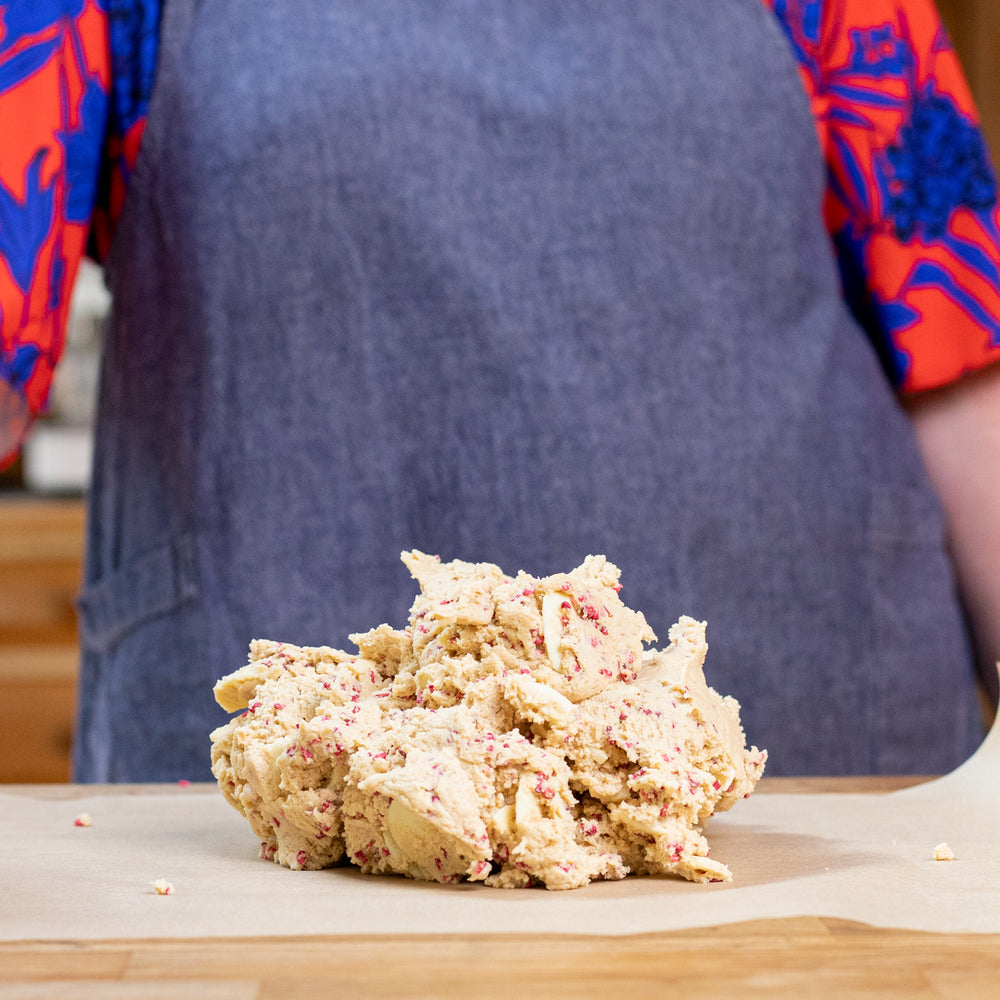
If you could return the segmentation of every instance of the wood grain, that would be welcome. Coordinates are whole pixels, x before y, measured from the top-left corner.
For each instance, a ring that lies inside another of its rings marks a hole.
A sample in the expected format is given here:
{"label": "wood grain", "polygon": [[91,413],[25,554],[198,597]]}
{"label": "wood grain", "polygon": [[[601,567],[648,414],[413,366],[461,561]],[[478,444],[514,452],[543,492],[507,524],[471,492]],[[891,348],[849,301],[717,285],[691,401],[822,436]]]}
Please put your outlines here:
{"label": "wood grain", "polygon": [[74,602],[81,583],[84,540],[85,506],[82,500],[40,499],[7,496],[0,500],[0,782],[65,782],[69,776],[71,728],[74,714],[78,661],[77,624]]}
{"label": "wood grain", "polygon": [[39,680],[15,680],[0,684],[0,727],[2,731],[2,765],[0,771],[5,782],[67,782],[70,776],[70,753],[75,702],[75,686],[71,680],[44,677]]}
{"label": "wood grain", "polygon": [[626,996],[632,998],[676,996],[763,998],[788,997],[830,998],[859,997],[941,998],[960,996],[969,1000],[995,1000],[1000,979],[1000,935],[939,935],[897,930],[881,930],[846,921],[820,918],[797,918],[712,927],[674,933],[625,937],[513,936],[312,937],[305,939],[19,943],[0,945],[0,982],[55,989],[31,995],[50,996],[71,984],[73,997],[244,997],[268,1000],[293,996],[340,998],[474,997],[478,998]]}

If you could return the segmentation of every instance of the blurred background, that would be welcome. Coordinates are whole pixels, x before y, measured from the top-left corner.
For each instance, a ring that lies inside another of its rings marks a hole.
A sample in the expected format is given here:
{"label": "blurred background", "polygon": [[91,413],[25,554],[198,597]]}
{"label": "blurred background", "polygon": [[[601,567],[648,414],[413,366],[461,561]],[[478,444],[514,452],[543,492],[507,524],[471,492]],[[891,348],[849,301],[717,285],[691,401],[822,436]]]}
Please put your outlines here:
{"label": "blurred background", "polygon": [[[92,427],[102,329],[110,303],[100,269],[88,261],[82,266],[74,294],[66,350],[54,385],[50,412],[35,427],[19,461],[0,475],[0,783],[67,781],[77,666],[76,622],[73,602],[80,581],[88,474],[92,445]],[[981,113],[985,136],[997,165],[1000,152],[1000,0],[938,0],[938,6],[960,55]]]}

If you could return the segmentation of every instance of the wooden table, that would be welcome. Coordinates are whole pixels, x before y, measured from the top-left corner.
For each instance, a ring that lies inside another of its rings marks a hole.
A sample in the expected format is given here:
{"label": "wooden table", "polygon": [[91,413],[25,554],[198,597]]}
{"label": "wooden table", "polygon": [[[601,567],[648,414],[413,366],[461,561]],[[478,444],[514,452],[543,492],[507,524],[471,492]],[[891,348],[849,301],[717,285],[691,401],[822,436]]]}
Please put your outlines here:
{"label": "wooden table", "polygon": [[[634,998],[676,996],[761,998],[929,997],[994,1000],[1000,996],[1000,935],[944,934],[881,929],[838,919],[810,917],[761,921],[631,937],[559,935],[423,935],[369,938],[349,935],[262,939],[217,938],[197,940],[31,941],[0,943],[0,998],[78,998],[82,1000],[157,1000],[162,997],[202,1000],[268,1000],[291,997],[344,998],[521,998]],[[768,779],[757,792],[883,792],[920,779]],[[34,786],[31,793],[62,797],[96,793],[94,787]]]}

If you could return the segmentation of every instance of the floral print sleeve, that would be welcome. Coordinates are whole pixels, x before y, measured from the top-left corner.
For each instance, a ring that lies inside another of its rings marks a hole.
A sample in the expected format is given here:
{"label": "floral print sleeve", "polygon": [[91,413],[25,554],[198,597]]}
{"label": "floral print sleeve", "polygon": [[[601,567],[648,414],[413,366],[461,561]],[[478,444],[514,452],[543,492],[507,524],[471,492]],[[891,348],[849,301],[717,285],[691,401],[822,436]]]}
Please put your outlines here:
{"label": "floral print sleeve", "polygon": [[33,415],[43,409],[55,363],[61,351],[70,292],[87,234],[97,180],[97,167],[106,121],[109,80],[104,12],[84,0],[12,0],[0,9],[0,252],[0,460],[18,446]]}
{"label": "floral print sleeve", "polygon": [[780,19],[798,60],[828,165],[829,182],[823,211],[837,251],[848,303],[876,346],[890,379],[904,394],[940,386],[1000,358],[1000,237],[995,178],[965,79],[932,0],[764,0]]}
{"label": "floral print sleeve", "polygon": [[114,219],[120,210],[129,171],[134,164],[152,80],[160,0],[11,0],[0,6],[0,252],[0,466],[14,457],[32,418],[45,408],[54,368],[62,349],[70,296],[79,262],[88,245],[98,258],[106,251]]}

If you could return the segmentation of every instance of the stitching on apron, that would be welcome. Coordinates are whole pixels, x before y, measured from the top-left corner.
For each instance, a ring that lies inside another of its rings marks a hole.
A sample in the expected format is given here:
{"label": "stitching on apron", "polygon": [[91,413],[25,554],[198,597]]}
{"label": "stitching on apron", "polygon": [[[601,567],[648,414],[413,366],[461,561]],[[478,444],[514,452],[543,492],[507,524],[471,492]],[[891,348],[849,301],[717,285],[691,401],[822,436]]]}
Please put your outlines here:
{"label": "stitching on apron", "polygon": [[194,536],[182,536],[172,543],[147,553],[123,566],[98,582],[85,588],[76,603],[80,618],[81,640],[88,649],[105,651],[118,644],[125,635],[139,624],[169,612],[181,603],[197,596],[196,549]]}

